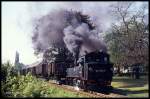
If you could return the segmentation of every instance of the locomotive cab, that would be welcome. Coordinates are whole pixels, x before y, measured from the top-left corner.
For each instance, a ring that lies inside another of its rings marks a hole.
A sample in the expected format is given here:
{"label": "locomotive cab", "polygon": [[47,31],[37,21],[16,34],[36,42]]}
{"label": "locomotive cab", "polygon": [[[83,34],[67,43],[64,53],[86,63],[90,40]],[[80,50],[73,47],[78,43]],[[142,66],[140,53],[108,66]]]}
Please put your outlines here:
{"label": "locomotive cab", "polygon": [[111,87],[111,83],[113,74],[113,65],[114,64],[110,63],[109,56],[108,54],[104,52],[99,52],[99,51],[97,52],[93,52],[88,54],[84,56],[79,58],[80,62],[79,60],[79,63],[82,67],[82,78],[85,82],[88,87],[89,84],[89,86],[93,85],[91,86],[102,87]]}
{"label": "locomotive cab", "polygon": [[91,53],[85,56],[85,61],[84,65],[86,74],[85,78],[88,80],[92,80],[96,81],[100,83],[107,81],[109,81],[109,83],[112,79],[113,72],[112,69],[113,67],[109,60],[109,55],[107,53],[101,52],[95,52]]}

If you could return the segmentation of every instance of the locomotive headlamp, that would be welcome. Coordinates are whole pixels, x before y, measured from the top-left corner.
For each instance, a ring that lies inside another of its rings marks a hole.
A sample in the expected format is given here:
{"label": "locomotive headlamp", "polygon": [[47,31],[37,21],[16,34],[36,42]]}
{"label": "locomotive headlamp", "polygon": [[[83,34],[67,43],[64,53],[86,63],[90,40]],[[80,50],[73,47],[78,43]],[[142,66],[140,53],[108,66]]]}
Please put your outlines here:
{"label": "locomotive headlamp", "polygon": [[113,71],[113,67],[109,69],[111,70],[112,71]]}
{"label": "locomotive headlamp", "polygon": [[105,57],[104,59],[105,63],[107,61],[107,57]]}
{"label": "locomotive headlamp", "polygon": [[89,71],[93,71],[94,70],[90,67],[89,66]]}

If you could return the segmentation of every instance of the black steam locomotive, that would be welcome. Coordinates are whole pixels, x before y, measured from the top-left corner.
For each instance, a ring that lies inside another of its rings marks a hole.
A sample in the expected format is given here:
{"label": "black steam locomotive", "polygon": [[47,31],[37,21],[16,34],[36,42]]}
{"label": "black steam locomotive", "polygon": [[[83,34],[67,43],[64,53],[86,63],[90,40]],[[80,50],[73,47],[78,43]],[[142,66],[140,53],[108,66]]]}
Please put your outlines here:
{"label": "black steam locomotive", "polygon": [[111,88],[111,84],[113,72],[113,65],[109,60],[109,55],[107,53],[101,52],[97,51],[99,52],[93,52],[79,58],[78,62],[78,66],[73,67],[71,68],[67,68],[67,73],[66,78],[67,80],[65,81],[68,81],[84,89],[95,89],[99,88],[99,90],[103,89],[104,88]]}
{"label": "black steam locomotive", "polygon": [[87,54],[79,58],[76,65],[74,67],[74,63],[70,61],[66,61],[60,60],[54,61],[50,63],[40,63],[37,65],[29,66],[21,70],[22,74],[26,74],[27,72],[31,72],[33,75],[40,76],[47,78],[55,78],[61,83],[70,85],[77,86],[83,89],[97,90],[102,90],[107,88],[111,88],[111,84],[113,73],[113,65],[114,64],[110,63],[109,56],[107,53],[98,51],[96,51]]}

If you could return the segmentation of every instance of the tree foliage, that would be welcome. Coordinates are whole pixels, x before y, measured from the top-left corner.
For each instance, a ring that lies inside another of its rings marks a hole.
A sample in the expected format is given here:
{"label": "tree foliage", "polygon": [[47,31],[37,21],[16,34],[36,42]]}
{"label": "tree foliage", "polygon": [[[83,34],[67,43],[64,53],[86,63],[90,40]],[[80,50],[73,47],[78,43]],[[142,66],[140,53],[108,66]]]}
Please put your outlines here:
{"label": "tree foliage", "polygon": [[112,6],[112,15],[114,15],[114,17],[118,18],[116,23],[113,23],[111,29],[106,36],[106,39],[105,39],[109,46],[110,54],[111,52],[113,62],[117,65],[122,66],[130,66],[139,63],[144,65],[148,65],[148,58],[149,58],[148,54],[149,42],[148,43],[149,37],[149,31],[148,27],[149,25],[145,20],[147,15],[149,14],[145,13],[146,8],[147,10],[146,5],[142,5],[141,10],[140,8],[137,12],[132,9],[134,4],[133,2],[128,2],[130,3],[122,3],[124,4],[119,3],[115,5]]}
{"label": "tree foliage", "polygon": [[65,48],[60,47],[56,47],[52,46],[54,47],[50,47],[46,50],[45,51],[43,54],[43,62],[50,63],[50,62],[59,61],[64,61],[62,62],[66,61],[73,60],[74,56],[73,58],[72,53],[71,53],[66,49],[68,48],[63,47]]}
{"label": "tree foliage", "polygon": [[5,82],[8,75],[9,76],[13,76],[17,74],[15,67],[8,61],[7,62],[2,64],[1,67],[1,80]]}

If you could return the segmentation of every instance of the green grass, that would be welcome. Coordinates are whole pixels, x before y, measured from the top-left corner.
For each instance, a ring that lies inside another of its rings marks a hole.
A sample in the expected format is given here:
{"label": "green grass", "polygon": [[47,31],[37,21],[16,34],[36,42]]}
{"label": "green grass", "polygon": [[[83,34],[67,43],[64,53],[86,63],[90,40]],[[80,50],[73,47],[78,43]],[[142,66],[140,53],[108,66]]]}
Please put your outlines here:
{"label": "green grass", "polygon": [[76,92],[71,92],[67,90],[65,90],[61,88],[51,85],[48,90],[49,90],[50,94],[51,93],[48,97],[86,97],[88,96],[84,96],[80,94],[79,94]]}
{"label": "green grass", "polygon": [[[89,97],[82,94],[77,93],[79,92],[71,92],[67,90],[62,89],[64,88],[53,86],[55,85],[50,84],[46,81],[39,79],[35,77],[30,74],[25,75],[27,76],[20,75],[16,76],[8,76],[5,83],[1,81],[2,83],[2,90],[3,96],[8,97],[10,96],[5,93],[10,92],[11,92],[10,97],[65,97],[63,98],[70,97]],[[128,97],[149,97],[148,94],[148,86],[149,88],[148,81],[148,77],[142,77],[139,79],[133,79],[129,77],[125,77],[121,76],[123,77],[114,77],[112,83],[113,88],[114,86],[114,92],[116,92],[118,94],[124,95]]]}
{"label": "green grass", "polygon": [[148,77],[144,76],[143,76],[139,79],[133,79],[130,77],[114,77],[112,82],[112,86],[113,86],[117,93],[124,95],[128,97],[135,97],[133,98],[140,97],[149,97],[148,93],[149,89],[148,81]]}

